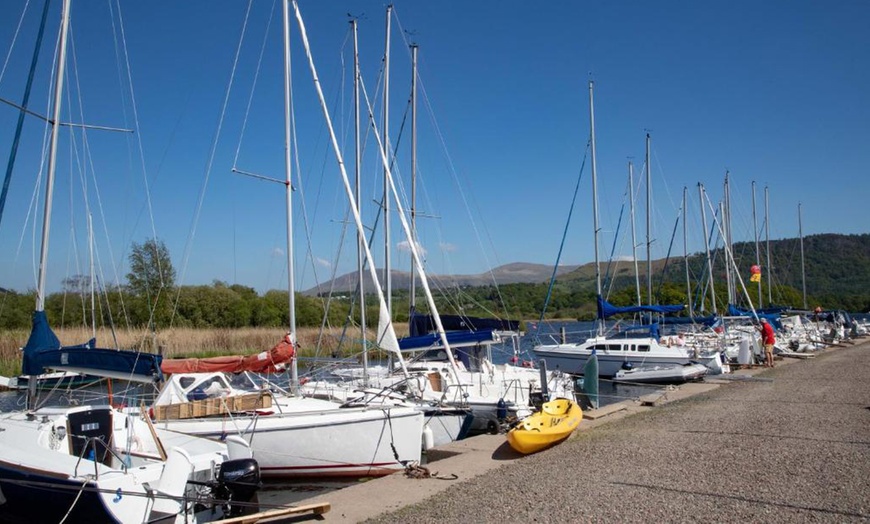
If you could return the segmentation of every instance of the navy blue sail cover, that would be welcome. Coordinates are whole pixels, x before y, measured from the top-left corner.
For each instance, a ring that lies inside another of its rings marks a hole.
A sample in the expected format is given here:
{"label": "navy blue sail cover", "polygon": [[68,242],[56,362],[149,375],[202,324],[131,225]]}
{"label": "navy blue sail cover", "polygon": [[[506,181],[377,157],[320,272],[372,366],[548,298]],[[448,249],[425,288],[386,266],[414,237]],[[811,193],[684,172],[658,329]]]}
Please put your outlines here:
{"label": "navy blue sail cover", "polygon": [[160,366],[163,356],[137,351],[95,348],[96,341],[92,338],[88,343],[71,346],[61,346],[60,341],[49,325],[44,311],[34,311],[31,334],[23,350],[22,374],[32,376],[43,374],[49,369],[62,370],[73,370],[96,376],[114,377],[143,382],[160,382],[163,378]]}

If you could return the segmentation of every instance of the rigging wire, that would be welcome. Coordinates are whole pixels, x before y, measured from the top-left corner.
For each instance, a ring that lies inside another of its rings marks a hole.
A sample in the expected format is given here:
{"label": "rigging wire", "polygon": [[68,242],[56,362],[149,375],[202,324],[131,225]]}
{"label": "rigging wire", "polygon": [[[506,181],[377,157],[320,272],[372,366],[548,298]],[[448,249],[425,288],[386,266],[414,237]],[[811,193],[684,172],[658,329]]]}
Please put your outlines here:
{"label": "rigging wire", "polygon": [[587,158],[591,145],[591,137],[587,145],[578,175],[569,209],[568,215],[551,277],[544,303],[541,310],[541,314],[535,330],[535,343],[539,342],[540,325],[543,323],[547,307],[552,294],[558,268],[562,253],[567,237],[569,227],[577,199],[580,184],[586,163]]}

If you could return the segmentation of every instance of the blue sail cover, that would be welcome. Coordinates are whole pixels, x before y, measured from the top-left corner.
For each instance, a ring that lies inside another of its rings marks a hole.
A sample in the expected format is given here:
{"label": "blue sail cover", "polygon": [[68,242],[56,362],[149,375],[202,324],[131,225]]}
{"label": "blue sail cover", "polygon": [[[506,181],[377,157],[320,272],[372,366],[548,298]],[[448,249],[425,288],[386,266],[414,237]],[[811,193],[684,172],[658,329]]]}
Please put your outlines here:
{"label": "blue sail cover", "polygon": [[617,307],[604,300],[602,296],[598,295],[597,300],[597,310],[599,319],[605,319],[617,314],[627,313],[648,312],[652,313],[669,314],[678,312],[684,310],[686,305],[655,305],[637,306]]}
{"label": "blue sail cover", "polygon": [[765,310],[756,310],[755,314],[754,316],[752,311],[739,308],[733,304],[729,304],[727,310],[728,316],[737,316],[752,317],[756,316],[760,319],[765,317],[776,329],[782,329],[782,325],[779,318],[781,317],[779,308],[773,308],[779,310],[774,312],[765,312]]}
{"label": "blue sail cover", "polygon": [[[482,331],[486,330],[505,331],[519,331],[519,321],[474,317],[470,317],[462,315],[440,315],[441,322],[443,327],[446,332],[455,331]],[[413,312],[409,321],[409,333],[410,337],[415,337],[436,331],[435,323],[432,315],[424,314],[420,314]]]}
{"label": "blue sail cover", "polygon": [[32,376],[43,374],[49,369],[73,371],[95,376],[116,378],[141,382],[154,382],[161,381],[163,377],[160,365],[163,356],[135,351],[96,348],[94,339],[85,344],[70,346],[61,346],[59,340],[51,328],[44,311],[34,311],[31,334],[23,350],[22,374]]}
{"label": "blue sail cover", "polygon": [[[448,342],[452,346],[456,346],[471,345],[488,342],[494,342],[496,339],[494,332],[490,330],[488,331],[451,331],[445,332]],[[431,333],[427,334],[399,339],[400,350],[408,351],[426,349],[441,347],[441,341],[440,336],[436,333]]]}

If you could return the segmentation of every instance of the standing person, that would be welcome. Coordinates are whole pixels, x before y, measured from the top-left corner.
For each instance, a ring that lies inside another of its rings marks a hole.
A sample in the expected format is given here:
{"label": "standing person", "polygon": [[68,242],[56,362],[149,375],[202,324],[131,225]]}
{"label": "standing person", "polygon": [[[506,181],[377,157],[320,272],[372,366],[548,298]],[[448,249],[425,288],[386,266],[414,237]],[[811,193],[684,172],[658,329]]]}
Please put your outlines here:
{"label": "standing person", "polygon": [[765,367],[774,367],[773,350],[775,342],[775,336],[773,328],[769,323],[766,318],[761,318],[759,329],[760,330],[765,354]]}

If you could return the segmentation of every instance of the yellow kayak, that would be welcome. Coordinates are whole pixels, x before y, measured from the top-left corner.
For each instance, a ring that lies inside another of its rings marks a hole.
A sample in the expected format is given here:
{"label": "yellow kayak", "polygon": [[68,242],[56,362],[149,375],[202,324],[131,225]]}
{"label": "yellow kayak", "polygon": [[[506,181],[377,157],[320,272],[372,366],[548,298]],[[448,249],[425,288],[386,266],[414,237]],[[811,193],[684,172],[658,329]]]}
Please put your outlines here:
{"label": "yellow kayak", "polygon": [[558,398],[542,404],[542,409],[525,418],[507,433],[507,439],[512,448],[523,454],[528,454],[536,452],[556,444],[568,438],[577,427],[582,419],[582,409],[574,402],[564,398]]}

